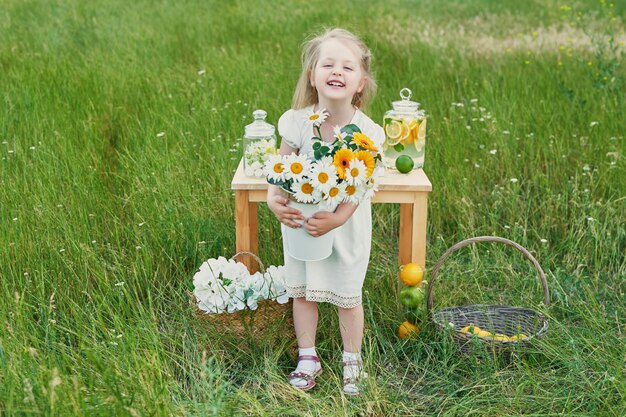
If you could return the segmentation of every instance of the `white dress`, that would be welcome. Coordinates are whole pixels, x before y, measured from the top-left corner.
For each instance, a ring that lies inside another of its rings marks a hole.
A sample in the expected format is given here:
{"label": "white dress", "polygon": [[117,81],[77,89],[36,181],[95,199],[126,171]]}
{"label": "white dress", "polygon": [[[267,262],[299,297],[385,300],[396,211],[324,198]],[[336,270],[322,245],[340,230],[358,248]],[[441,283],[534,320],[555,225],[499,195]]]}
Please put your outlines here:
{"label": "white dress", "polygon": [[[363,201],[346,223],[336,229],[332,253],[328,258],[318,261],[302,261],[294,259],[286,251],[284,224],[281,228],[283,232],[283,247],[285,267],[287,295],[292,298],[304,297],[307,301],[328,302],[342,308],[354,308],[362,303],[362,288],[368,266],[371,246],[371,201]],[[281,137],[288,145],[299,150],[299,154],[307,154],[310,159],[314,158],[312,146],[313,130],[308,120],[308,114],[314,107],[310,106],[299,110],[289,110],[282,115],[278,122],[278,130]],[[384,139],[384,130],[357,108],[351,123],[356,124],[364,134],[370,137],[381,150]]]}

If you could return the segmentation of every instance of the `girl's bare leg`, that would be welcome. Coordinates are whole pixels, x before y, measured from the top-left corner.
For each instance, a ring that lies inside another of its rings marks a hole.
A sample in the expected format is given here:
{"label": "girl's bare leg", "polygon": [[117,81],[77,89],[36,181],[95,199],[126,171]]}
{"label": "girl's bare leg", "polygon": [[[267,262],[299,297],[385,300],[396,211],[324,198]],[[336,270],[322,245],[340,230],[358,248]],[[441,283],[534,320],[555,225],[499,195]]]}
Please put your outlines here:
{"label": "girl's bare leg", "polygon": [[345,364],[344,369],[344,392],[348,394],[355,395],[359,393],[358,381],[362,378],[367,377],[366,373],[362,371],[362,365],[361,352],[364,324],[364,313],[362,305],[349,309],[338,307],[340,327],[344,348],[342,359]]}
{"label": "girl's bare leg", "polygon": [[356,353],[361,352],[364,324],[364,313],[362,305],[349,309],[338,307],[340,330],[344,347],[344,351]]}
{"label": "girl's bare leg", "polygon": [[[318,317],[318,310],[316,302],[306,301],[306,298],[293,298],[293,312],[294,326],[299,349],[299,356],[303,356],[308,355],[317,356],[315,349],[315,342]],[[304,359],[298,362],[295,372],[303,372],[312,375],[321,369],[321,365],[317,362],[312,360]],[[298,377],[292,377],[289,382],[297,387],[308,389],[306,380]]]}
{"label": "girl's bare leg", "polygon": [[296,336],[299,348],[305,348],[314,347],[315,345],[316,332],[318,319],[318,310],[317,303],[312,301],[306,301],[305,298],[293,298],[293,317]]}

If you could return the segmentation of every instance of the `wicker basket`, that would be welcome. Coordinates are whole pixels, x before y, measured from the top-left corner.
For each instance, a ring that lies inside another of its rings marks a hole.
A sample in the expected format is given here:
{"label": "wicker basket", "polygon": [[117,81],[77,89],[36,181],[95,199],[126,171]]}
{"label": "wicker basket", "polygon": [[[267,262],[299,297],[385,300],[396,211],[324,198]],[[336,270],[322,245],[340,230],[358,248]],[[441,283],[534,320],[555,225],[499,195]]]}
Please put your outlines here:
{"label": "wicker basket", "polygon": [[[197,319],[196,322],[210,331],[218,332],[225,337],[233,336],[237,342],[251,342],[258,345],[271,343],[282,340],[295,340],[295,332],[293,327],[292,308],[292,301],[283,304],[270,300],[263,300],[258,302],[258,306],[256,310],[245,309],[231,313],[208,313],[199,309],[197,305],[197,300],[194,294],[189,294],[193,305],[194,314]],[[239,252],[229,259],[233,260],[242,255],[248,255],[255,259],[261,272],[265,273],[265,267],[259,257],[250,252]]]}
{"label": "wicker basket", "polygon": [[[464,240],[450,247],[438,260],[433,268],[428,289],[427,309],[430,317],[441,331],[452,331],[453,338],[462,352],[469,352],[472,342],[476,341],[498,352],[509,352],[516,347],[528,347],[533,339],[544,335],[548,328],[548,321],[543,314],[532,309],[502,305],[471,305],[441,308],[433,312],[433,288],[436,282],[438,272],[444,261],[452,252],[476,242],[499,242],[513,247],[519,251],[532,263],[538,274],[544,290],[544,304],[547,308],[550,304],[548,287],[544,272],[534,257],[523,246],[504,238],[492,236],[482,236]],[[494,334],[514,335],[522,333],[528,337],[524,339],[508,340],[501,338],[478,337],[460,329],[471,324]],[[455,325],[453,330],[449,323]]]}

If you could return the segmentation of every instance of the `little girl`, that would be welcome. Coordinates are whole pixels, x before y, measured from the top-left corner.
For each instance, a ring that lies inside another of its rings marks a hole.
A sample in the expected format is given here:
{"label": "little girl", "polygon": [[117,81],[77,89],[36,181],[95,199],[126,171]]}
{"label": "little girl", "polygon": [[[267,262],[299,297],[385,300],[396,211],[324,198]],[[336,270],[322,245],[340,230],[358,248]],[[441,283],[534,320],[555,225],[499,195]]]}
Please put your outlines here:
{"label": "little girl", "polygon": [[[267,204],[282,224],[281,228],[290,227],[294,228],[303,227],[313,236],[320,236],[336,228],[332,255],[324,260],[307,262],[294,259],[284,250],[287,293],[293,300],[293,318],[299,350],[297,369],[289,375],[289,383],[303,390],[311,389],[315,384],[315,378],[323,371],[315,350],[315,341],[318,318],[317,302],[327,302],[338,306],[340,330],[344,348],[343,356],[344,392],[351,395],[359,394],[359,381],[366,376],[360,355],[364,323],[361,293],[370,255],[371,237],[371,203],[367,201],[357,205],[342,202],[334,212],[318,212],[306,220],[301,212],[287,205],[288,201],[278,186],[269,185]],[[295,153],[306,154],[313,160],[312,139],[314,132],[309,120],[311,113],[326,109],[330,116],[319,127],[325,141],[332,142],[334,127],[355,124],[381,148],[384,138],[383,129],[362,112],[358,107],[364,107],[376,91],[376,83],[370,70],[371,54],[366,45],[352,33],[341,29],[331,29],[305,43],[303,54],[303,70],[296,87],[291,110],[284,113],[278,121],[278,130],[282,139],[280,153],[284,155]]]}

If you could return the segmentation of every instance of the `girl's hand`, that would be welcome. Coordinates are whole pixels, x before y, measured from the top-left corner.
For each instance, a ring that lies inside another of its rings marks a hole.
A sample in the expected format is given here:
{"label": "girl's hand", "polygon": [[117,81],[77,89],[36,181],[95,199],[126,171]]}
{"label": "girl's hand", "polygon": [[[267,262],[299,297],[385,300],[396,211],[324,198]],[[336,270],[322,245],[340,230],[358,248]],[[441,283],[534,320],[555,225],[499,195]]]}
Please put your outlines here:
{"label": "girl's hand", "polygon": [[318,237],[323,235],[327,233],[337,227],[341,226],[344,223],[340,221],[340,217],[336,213],[328,212],[316,212],[309,218],[305,221],[304,225],[307,231],[311,236]]}
{"label": "girl's hand", "polygon": [[269,195],[267,201],[268,206],[282,224],[292,228],[300,228],[302,225],[297,223],[293,220],[304,220],[304,217],[300,211],[296,209],[287,207],[288,199],[278,195]]}

